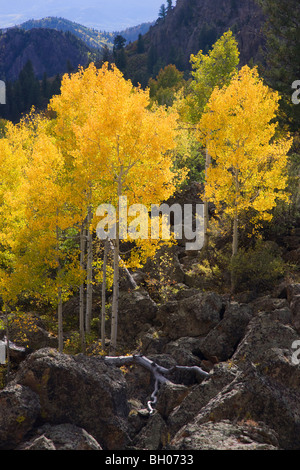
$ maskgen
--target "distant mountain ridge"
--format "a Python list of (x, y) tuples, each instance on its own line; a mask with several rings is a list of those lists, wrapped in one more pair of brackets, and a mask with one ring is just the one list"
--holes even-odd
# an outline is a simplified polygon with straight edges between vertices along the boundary
[(117, 35), (122, 35), (128, 43), (132, 42), (138, 39), (139, 34), (146, 34), (150, 28), (154, 23), (149, 22), (125, 29), (126, 30), (112, 32), (100, 31), (69, 20), (61, 17), (46, 17), (39, 20), (29, 20), (17, 26), (27, 31), (36, 28), (43, 28), (66, 32), (70, 32), (86, 43), (89, 47), (93, 48), (102, 49), (105, 45), (111, 49), (113, 46), (114, 37)]
[(70, 32), (65, 32), (48, 29), (33, 29), (26, 31), (19, 28), (8, 29), (5, 33), (0, 34), (0, 80), (13, 81), (17, 79), (25, 64), (30, 60), (33, 66), (35, 75), (40, 79), (46, 74), (49, 77), (68, 72), (72, 68), (76, 69), (80, 65), (84, 66), (91, 61), (96, 61), (100, 59), (100, 53), (95, 49), (90, 48), (81, 40)]

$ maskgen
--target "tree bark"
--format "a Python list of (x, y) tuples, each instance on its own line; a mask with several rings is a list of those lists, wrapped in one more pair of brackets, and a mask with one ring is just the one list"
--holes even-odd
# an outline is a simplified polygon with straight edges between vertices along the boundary
[(111, 335), (110, 354), (114, 354), (116, 352), (117, 342), (118, 315), (119, 291), (119, 277), (120, 279), (119, 272), (119, 241), (118, 234), (115, 241), (114, 250), (114, 268), (113, 291), (112, 309), (111, 328)]
[(61, 354), (63, 351), (63, 343), (64, 345), (63, 338), (63, 316), (62, 299), (62, 295), (61, 288), (59, 289), (58, 298), (58, 350)]
[(238, 249), (238, 215), (239, 214), (235, 213), (233, 224), (233, 236), (232, 251), (232, 255), (233, 257), (237, 255)]
[[(84, 309), (84, 286), (83, 282), (81, 282), (79, 290), (79, 328), (81, 348), (81, 352), (84, 353), (86, 348), (85, 334)], [(85, 240), (86, 239), (85, 230), (84, 226), (81, 227), (80, 236), (80, 266), (81, 270), (84, 270), (85, 268), (84, 264), (85, 246), (86, 245)]]
[[(58, 350), (61, 354), (63, 351), (63, 319), (62, 298), (62, 290), (61, 286), (59, 286), (58, 291), (58, 304), (57, 308), (58, 324)], [(61, 264), (59, 250), (60, 250), (59, 243), (59, 228), (57, 224), (56, 229), (56, 254), (58, 269), (58, 278), (60, 282), (59, 276), (61, 269)], [(56, 214), (58, 220), (59, 215), (59, 211), (57, 208), (57, 212)]]
[(7, 383), (9, 382), (10, 370), (10, 352), (9, 348), (10, 346), (10, 342), (9, 337), (10, 339), (9, 330), (9, 322), (8, 313), (6, 305), (4, 306), (4, 310), (6, 317), (6, 340), (7, 344), (6, 351), (7, 351), (6, 358), (7, 370), (6, 375), (6, 379)]
[[(238, 169), (235, 169), (235, 191), (236, 195), (234, 212), (233, 229), (232, 251), (232, 260), (234, 259), (238, 252), (238, 221), (239, 223), (238, 216), (239, 218), (238, 209), (238, 203), (237, 199), (239, 194), (239, 186), (238, 173)], [(231, 290), (233, 294), (235, 293), (236, 285), (237, 279), (236, 281), (236, 276), (234, 266), (232, 267), (231, 278)]]
[(116, 352), (117, 342), (118, 315), (119, 293), (119, 281), (120, 279), (119, 262), (120, 232), (120, 210), (119, 206), (120, 202), (120, 198), (122, 194), (122, 170), (118, 177), (118, 192), (117, 190), (118, 197), (118, 201), (116, 215), (116, 238), (114, 244), (114, 268), (113, 291), (112, 309), (111, 330), (111, 335), (110, 354), (114, 354)]
[(92, 265), (93, 261), (93, 246), (92, 233), (90, 227), (91, 222), (92, 218), (92, 210), (90, 205), (88, 209), (87, 226), (87, 276), (86, 299), (86, 333), (90, 333), (91, 329), (92, 309), (92, 305), (93, 287), (92, 283), (93, 267)]
[(105, 329), (106, 307), (106, 280), (107, 262), (109, 246), (109, 241), (107, 238), (104, 243), (104, 247), (103, 266), (103, 270), (102, 291), (102, 297), (101, 318), (101, 341), (102, 351), (106, 350), (105, 349)]
[[(204, 192), (204, 242), (203, 249), (207, 249), (209, 242), (209, 230), (208, 232), (209, 226), (209, 220), (208, 201), (205, 195), (205, 190)], [(205, 185), (207, 178), (208, 174), (208, 170), (211, 164), (211, 157), (209, 154), (208, 150), (206, 148), (206, 152), (205, 173)]]

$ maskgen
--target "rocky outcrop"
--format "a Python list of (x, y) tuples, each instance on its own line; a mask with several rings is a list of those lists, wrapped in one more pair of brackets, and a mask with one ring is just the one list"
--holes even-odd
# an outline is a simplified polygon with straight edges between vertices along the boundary
[(13, 448), (23, 440), (25, 435), (32, 429), (41, 411), (38, 395), (28, 387), (17, 384), (9, 384), (4, 390), (0, 391), (0, 449), (8, 449)]
[(156, 304), (145, 290), (141, 288), (138, 288), (134, 290), (124, 290), (120, 292), (119, 301), (119, 312), (120, 312), (118, 320), (118, 336), (120, 340), (124, 339), (126, 343), (126, 347), (134, 349), (136, 347), (137, 339), (138, 338), (149, 330), (156, 316), (157, 310), (157, 306)]
[(71, 424), (62, 424), (54, 426), (47, 424), (37, 430), (36, 434), (28, 441), (22, 444), (17, 450), (69, 450), (71, 451), (102, 450), (101, 447), (94, 438), (83, 429)]
[[(5, 412), (5, 426), (6, 432), (2, 431), (1, 448), (11, 445), (14, 426), (19, 419), (21, 428), (16, 442), (20, 442), (37, 420), (54, 425), (69, 423), (84, 429), (94, 437), (104, 449), (114, 449), (123, 448), (127, 442), (127, 422), (128, 408), (126, 390), (126, 384), (122, 372), (116, 368), (107, 367), (100, 359), (87, 357), (80, 355), (73, 357), (62, 354), (53, 349), (42, 349), (29, 356), (21, 365), (14, 379), (14, 384), (1, 392), (1, 398)], [(28, 400), (32, 401), (35, 406), (27, 404)]]
[(205, 335), (220, 322), (223, 310), (222, 298), (218, 295), (214, 293), (201, 293), (179, 301), (172, 301), (162, 305), (157, 316), (157, 321), (161, 323), (164, 333), (171, 341), (182, 337), (197, 337)]
[[(296, 450), (300, 448), (300, 361), (295, 359), (293, 346), (299, 339), (297, 324), (297, 311), (294, 307), (298, 300), (300, 284), (284, 286), (279, 296), (264, 295), (248, 303), (239, 303), (215, 293), (192, 292), (180, 299), (152, 309), (153, 304), (137, 291), (140, 302), (140, 324), (145, 314), (151, 327), (143, 336), (142, 351), (148, 351), (149, 361), (169, 370), (168, 381), (160, 384), (154, 413), (149, 413), (147, 406), (155, 387), (153, 369), (140, 367), (139, 360), (120, 369), (118, 363), (97, 357), (69, 356), (48, 348), (34, 352), (22, 362), (9, 385), (0, 392), (0, 449), (43, 450), (159, 450)], [(206, 377), (195, 376), (180, 366), (200, 367), (209, 372)], [(149, 306), (151, 313), (145, 311)]]
[(234, 424), (228, 420), (223, 420), (216, 423), (212, 422), (208, 422), (201, 425), (196, 425), (185, 431), (184, 436), (178, 436), (173, 440), (171, 448), (178, 450), (193, 450), (197, 449), (206, 450), (228, 450), (232, 451), (237, 450), (269, 450), (278, 450), (278, 440), (275, 432), (263, 423), (247, 422), (243, 422), (238, 424)]

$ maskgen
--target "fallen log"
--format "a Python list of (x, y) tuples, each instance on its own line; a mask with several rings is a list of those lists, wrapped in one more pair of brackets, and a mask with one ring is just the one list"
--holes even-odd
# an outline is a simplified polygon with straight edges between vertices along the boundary
[(166, 377), (171, 375), (177, 370), (182, 370), (194, 373), (197, 380), (202, 380), (210, 375), (198, 366), (175, 366), (168, 369), (159, 365), (153, 361), (146, 357), (141, 355), (133, 355), (131, 356), (106, 356), (102, 359), (106, 364), (113, 365), (119, 367), (136, 364), (141, 366), (148, 370), (152, 373), (155, 380), (154, 390), (151, 396), (151, 400), (148, 401), (147, 406), (150, 414), (153, 414), (155, 406), (157, 402), (157, 397), (159, 389), (160, 384), (173, 383), (171, 380)]

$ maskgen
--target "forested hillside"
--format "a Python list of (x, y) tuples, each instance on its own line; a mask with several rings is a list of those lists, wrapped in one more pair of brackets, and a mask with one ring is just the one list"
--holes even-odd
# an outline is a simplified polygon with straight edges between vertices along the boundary
[(123, 36), (128, 43), (133, 42), (138, 39), (139, 34), (145, 34), (149, 29), (152, 23), (144, 23), (134, 27), (130, 27), (123, 31), (115, 32), (98, 31), (93, 28), (90, 28), (85, 26), (68, 20), (64, 18), (50, 17), (39, 20), (30, 20), (22, 23), (19, 27), (25, 30), (29, 30), (35, 28), (39, 28), (54, 29), (59, 31), (70, 32), (86, 43), (89, 47), (94, 48), (101, 49), (106, 46), (112, 49), (115, 36), (119, 34)]
[(0, 35), (0, 76), (2, 80), (13, 81), (17, 79), (22, 69), (28, 60), (32, 62), (36, 77), (41, 79), (44, 73), (51, 77), (68, 71), (67, 64), (70, 63), (72, 68), (76, 68), (80, 65), (86, 65), (89, 61), (98, 59), (95, 51), (89, 48), (86, 44), (70, 33), (46, 29), (34, 29), (26, 31), (18, 28), (8, 30), (4, 33)]
[(262, 30), (263, 20), (263, 12), (255, 0), (245, 0), (241, 2), (234, 0), (227, 1), (193, 0), (178, 0), (174, 9), (171, 2), (166, 2), (159, 14), (156, 24), (152, 26), (147, 34), (143, 36), (144, 52), (137, 51), (137, 45), (128, 48), (128, 73), (135, 79), (145, 83), (150, 76), (156, 75), (161, 68), (168, 64), (173, 64), (182, 71), (190, 70), (189, 58), (191, 54), (197, 53), (200, 49), (207, 52), (214, 42), (227, 30), (231, 29), (239, 43), (241, 65), (261, 59), (260, 49), (264, 43), (264, 35)]
[[(8, 104), (1, 104), (0, 135), (0, 414), (0, 449), (21, 450), (37, 449), (186, 451), (191, 450), (299, 450), (300, 380), (300, 101), (299, 39), (300, 11), (298, 0), (268, 0), (262, 1), (179, 0), (174, 9), (171, 0), (161, 7), (156, 25), (129, 47), (121, 34), (115, 37), (112, 51), (94, 62), (91, 51), (71, 34), (48, 30), (8, 31), (0, 40), (16, 39), (8, 58), (12, 70), (26, 54), (27, 61), (14, 82), (7, 84)], [(74, 45), (83, 62), (79, 69), (66, 52), (67, 72), (57, 71), (58, 63), (53, 63), (52, 77), (36, 75), (37, 58), (46, 59), (45, 44), (53, 37)], [(27, 44), (27, 38), (35, 38), (36, 49)]]
[(38, 109), (44, 109), (52, 95), (59, 93), (61, 78), (64, 73), (71, 72), (77, 69), (79, 65), (83, 66), (93, 61), (101, 60), (102, 55), (98, 50), (89, 48), (84, 42), (69, 32), (63, 32), (47, 29), (34, 29), (26, 31), (15, 27), (0, 35), (0, 78), (6, 82), (6, 106), (0, 107), (0, 117), (17, 122), (23, 114), (29, 112), (33, 105)]

